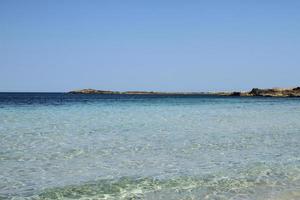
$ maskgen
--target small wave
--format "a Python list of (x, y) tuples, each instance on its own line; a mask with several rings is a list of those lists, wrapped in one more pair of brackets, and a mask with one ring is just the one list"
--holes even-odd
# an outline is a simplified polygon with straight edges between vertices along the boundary
[[(299, 186), (299, 179), (295, 179), (293, 175), (299, 173), (299, 169), (290, 169), (285, 173), (277, 168), (276, 170), (262, 165), (257, 166), (236, 174), (236, 176), (227, 177), (223, 174), (215, 175), (209, 175), (202, 177), (181, 177), (165, 179), (157, 179), (150, 177), (143, 178), (125, 177), (117, 179), (108, 179), (84, 183), (80, 185), (73, 185), (47, 189), (38, 194), (25, 198), (34, 200), (67, 199), (154, 199), (221, 199), (250, 199), (286, 199), (287, 196), (295, 195), (295, 193), (281, 193), (287, 188), (287, 184)], [(298, 197), (299, 193), (295, 196)]]

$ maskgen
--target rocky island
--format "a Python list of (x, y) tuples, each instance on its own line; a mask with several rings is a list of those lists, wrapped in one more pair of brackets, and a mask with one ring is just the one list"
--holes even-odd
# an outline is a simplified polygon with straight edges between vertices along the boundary
[(203, 95), (207, 93), (201, 92), (163, 92), (145, 91), (126, 91), (122, 92), (118, 91), (100, 90), (90, 89), (84, 89), (80, 90), (77, 90), (71, 91), (68, 93), (75, 94), (114, 94), (131, 95)]
[(250, 96), (272, 97), (300, 97), (300, 87), (296, 87), (294, 88), (279, 88), (265, 89), (253, 88), (251, 91), (247, 92), (164, 92), (142, 91), (127, 91), (123, 92), (117, 91), (99, 90), (91, 89), (86, 89), (70, 91), (69, 93), (74, 94), (115, 94), (136, 95), (204, 95), (225, 96), (243, 96), (248, 97), (246, 96), (252, 97)]

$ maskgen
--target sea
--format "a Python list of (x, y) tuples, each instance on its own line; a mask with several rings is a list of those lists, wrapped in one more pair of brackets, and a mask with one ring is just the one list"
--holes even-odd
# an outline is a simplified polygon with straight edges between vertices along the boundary
[(55, 199), (81, 199), (90, 200), (103, 199), (190, 200), (194, 199), (213, 200), (300, 200), (300, 98), (240, 97), (229, 97), (198, 95), (116, 95), (52, 93), (0, 93), (0, 199), (26, 200)]

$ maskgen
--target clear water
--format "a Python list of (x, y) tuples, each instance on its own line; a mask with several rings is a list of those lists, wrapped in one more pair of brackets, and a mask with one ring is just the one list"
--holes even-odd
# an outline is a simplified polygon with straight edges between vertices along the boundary
[(17, 94), (1, 93), (0, 98), (0, 199), (163, 199), (230, 199), (234, 200), (271, 199), (300, 199), (300, 98), (258, 98), (193, 96), (189, 97), (175, 96), (142, 96), (45, 94)]

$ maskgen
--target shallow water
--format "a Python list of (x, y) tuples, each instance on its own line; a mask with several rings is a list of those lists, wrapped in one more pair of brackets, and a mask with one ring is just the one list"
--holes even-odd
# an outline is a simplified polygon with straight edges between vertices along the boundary
[(0, 93), (0, 199), (176, 199), (295, 199), (300, 199), (300, 98), (293, 98), (212, 97), (208, 96), (137, 96), (115, 95), (82, 95), (39, 93), (26, 94)]

